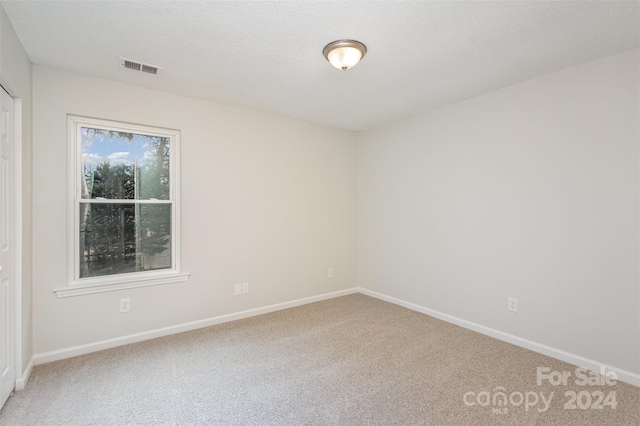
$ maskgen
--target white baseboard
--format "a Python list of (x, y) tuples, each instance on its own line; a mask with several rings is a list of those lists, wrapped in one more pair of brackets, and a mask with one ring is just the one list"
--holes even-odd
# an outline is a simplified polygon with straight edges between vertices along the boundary
[(32, 371), (34, 364), (34, 357), (32, 357), (26, 367), (22, 373), (22, 375), (16, 379), (15, 388), (16, 391), (22, 390), (25, 388)]
[(535, 352), (581, 367), (597, 372), (606, 371), (611, 371), (615, 372), (619, 380), (636, 386), (640, 387), (640, 375), (589, 359), (558, 349), (484, 326), (415, 304), (370, 290), (363, 288), (357, 288), (360, 293), (423, 313), (436, 318), (462, 327)]
[(358, 288), (348, 289), (314, 296), (234, 313), (162, 328), (101, 341), (42, 353), (35, 354), (28, 368), (30, 373), (31, 366), (69, 358), (116, 347), (197, 329), (241, 319), (269, 313), (294, 307), (351, 294), (358, 293)]
[(598, 372), (603, 370), (615, 372), (619, 380), (640, 387), (640, 375), (539, 343), (535, 342), (450, 315), (364, 288), (352, 288), (350, 289), (300, 299), (215, 317), (101, 341), (47, 352), (34, 355), (20, 378), (16, 380), (16, 390), (23, 389), (27, 382), (33, 366), (138, 342), (246, 318), (351, 294), (360, 293), (404, 307), (497, 339), (574, 365)]

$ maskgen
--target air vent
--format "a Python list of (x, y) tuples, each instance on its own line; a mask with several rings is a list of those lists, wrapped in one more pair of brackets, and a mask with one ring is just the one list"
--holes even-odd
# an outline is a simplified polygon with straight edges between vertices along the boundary
[(132, 71), (141, 72), (154, 75), (162, 75), (162, 67), (155, 66), (153, 65), (147, 64), (137, 61), (130, 60), (122, 57), (120, 57), (119, 60), (121, 67)]
[(141, 71), (144, 72), (152, 74), (157, 75), (158, 71), (158, 67), (151, 66), (149, 65), (144, 65), (143, 63)]
[(128, 60), (124, 60), (124, 66), (125, 68), (137, 71), (140, 71), (141, 69), (141, 64), (133, 62)]

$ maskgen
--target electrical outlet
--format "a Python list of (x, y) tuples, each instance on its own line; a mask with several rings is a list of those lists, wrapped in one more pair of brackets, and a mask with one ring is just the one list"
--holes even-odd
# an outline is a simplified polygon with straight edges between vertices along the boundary
[(517, 313), (518, 311), (518, 298), (508, 297), (508, 305), (507, 307), (508, 311), (514, 312)]
[(242, 294), (242, 284), (234, 284), (234, 295), (237, 296)]
[(333, 278), (335, 276), (334, 272), (334, 268), (329, 268), (328, 271), (328, 278)]
[(249, 283), (242, 283), (242, 294), (246, 294), (250, 293), (250, 287)]
[(120, 299), (120, 313), (126, 313), (130, 311), (130, 298), (122, 298), (124, 299)]

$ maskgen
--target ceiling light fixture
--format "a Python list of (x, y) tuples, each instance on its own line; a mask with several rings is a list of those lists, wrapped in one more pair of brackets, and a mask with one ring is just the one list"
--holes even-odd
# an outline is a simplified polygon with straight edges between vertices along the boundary
[(323, 50), (323, 54), (325, 57), (336, 69), (347, 70), (358, 64), (361, 59), (365, 56), (367, 49), (365, 45), (359, 41), (343, 39), (332, 42), (325, 46)]

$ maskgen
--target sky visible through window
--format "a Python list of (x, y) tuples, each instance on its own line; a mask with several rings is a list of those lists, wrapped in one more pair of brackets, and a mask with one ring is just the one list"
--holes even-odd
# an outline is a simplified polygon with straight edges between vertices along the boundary
[(81, 127), (81, 143), (83, 179), (81, 199), (149, 199), (168, 200), (170, 196), (170, 166), (169, 162), (170, 150), (170, 137), (154, 136), (86, 127)]
[(152, 143), (153, 137), (138, 134), (119, 132), (112, 132), (100, 129), (81, 127), (82, 147), (82, 155), (85, 167), (92, 168), (101, 163), (106, 162), (113, 164), (118, 163), (133, 164), (137, 161), (138, 165), (142, 166), (148, 161), (154, 159), (156, 155)]

